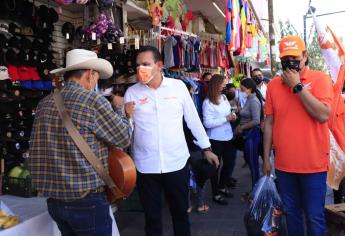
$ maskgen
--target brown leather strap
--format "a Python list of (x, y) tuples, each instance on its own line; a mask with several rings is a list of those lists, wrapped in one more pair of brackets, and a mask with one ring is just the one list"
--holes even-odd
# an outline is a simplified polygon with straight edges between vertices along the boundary
[(70, 136), (88, 161), (92, 166), (100, 177), (110, 189), (113, 194), (120, 194), (124, 195), (120, 189), (116, 185), (110, 176), (108, 172), (104, 167), (102, 163), (96, 156), (93, 151), (82, 136), (73, 123), (70, 116), (65, 109), (64, 104), (63, 98), (59, 90), (56, 88), (53, 94), (53, 98), (61, 119)]

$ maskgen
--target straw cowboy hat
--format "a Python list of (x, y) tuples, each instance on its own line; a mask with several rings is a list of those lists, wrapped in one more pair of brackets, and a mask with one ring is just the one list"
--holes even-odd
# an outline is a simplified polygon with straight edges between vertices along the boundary
[(60, 68), (50, 71), (51, 74), (62, 73), (69, 71), (81, 69), (91, 69), (96, 71), (100, 73), (100, 78), (103, 79), (107, 79), (112, 76), (113, 72), (113, 68), (111, 64), (107, 60), (103, 59), (97, 57), (97, 54), (91, 51), (82, 49), (74, 49), (72, 50), (67, 52), (66, 59), (66, 67), (64, 68)]

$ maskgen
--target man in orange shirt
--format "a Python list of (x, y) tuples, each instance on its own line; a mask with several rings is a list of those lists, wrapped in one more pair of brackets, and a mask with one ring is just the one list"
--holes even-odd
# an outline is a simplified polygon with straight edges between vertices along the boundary
[(287, 227), (290, 235), (299, 236), (304, 235), (303, 211), (305, 216), (308, 235), (326, 236), (326, 226), (324, 214), (324, 209), (326, 189), (326, 178), (328, 166), (330, 145), (329, 140), (328, 120), (330, 113), (333, 94), (331, 79), (322, 72), (307, 69), (308, 54), (302, 39), (296, 36), (289, 36), (282, 39), (279, 46), (283, 72), (281, 76), (276, 76), (268, 85), (266, 96), (266, 106), (265, 111), (266, 115), (264, 133), (264, 164), (263, 168), (264, 174), (269, 175), (271, 170), (269, 159), (269, 154), (273, 143), (275, 150), (275, 164), (277, 179), (277, 187), (284, 204), (284, 210), (287, 217)]

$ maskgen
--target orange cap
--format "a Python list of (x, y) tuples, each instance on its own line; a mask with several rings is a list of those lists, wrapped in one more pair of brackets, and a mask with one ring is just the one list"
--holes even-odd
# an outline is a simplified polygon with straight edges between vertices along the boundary
[(305, 51), (305, 44), (303, 40), (300, 37), (296, 36), (288, 36), (282, 39), (281, 40), (279, 46), (280, 53), (279, 57), (281, 58), (285, 56), (297, 56), (302, 55), (303, 51)]

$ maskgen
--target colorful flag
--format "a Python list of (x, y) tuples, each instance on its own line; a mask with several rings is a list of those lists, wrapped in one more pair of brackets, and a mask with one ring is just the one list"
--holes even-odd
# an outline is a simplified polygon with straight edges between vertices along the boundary
[(330, 141), (331, 145), (330, 156), (330, 161), (327, 179), (327, 184), (334, 189), (338, 189), (341, 181), (345, 176), (345, 104), (341, 95), (343, 86), (345, 81), (345, 66), (344, 62), (345, 48), (331, 29), (327, 26), (322, 26), (313, 12), (313, 17), (316, 30), (317, 31), (319, 44), (334, 85), (333, 86), (334, 95), (331, 113), (329, 119), (328, 123), (330, 131)]
[(226, 2), (226, 43), (227, 45), (231, 43), (232, 24), (232, 14), (231, 16), (232, 11), (232, 7), (231, 0), (225, 0)]

